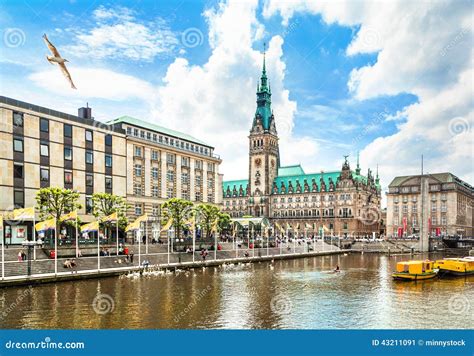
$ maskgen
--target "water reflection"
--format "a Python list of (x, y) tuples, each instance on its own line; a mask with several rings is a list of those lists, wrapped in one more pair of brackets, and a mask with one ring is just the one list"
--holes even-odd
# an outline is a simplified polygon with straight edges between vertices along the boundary
[[(418, 282), (394, 282), (390, 275), (396, 262), (407, 257), (351, 254), (294, 260), (277, 261), (273, 264), (263, 263), (204, 269), (156, 276), (127, 278), (111, 278), (26, 287), (4, 289), (0, 291), (0, 305), (2, 309), (0, 327), (7, 328), (239, 328), (473, 328), (472, 313), (474, 306), (470, 305), (465, 313), (458, 315), (449, 312), (448, 301), (453, 294), (459, 293), (472, 301), (474, 296), (474, 277), (451, 279), (436, 279)], [(104, 294), (113, 297), (113, 311), (104, 315), (97, 314), (91, 306), (95, 296)], [(342, 268), (340, 273), (332, 272), (336, 264)]]

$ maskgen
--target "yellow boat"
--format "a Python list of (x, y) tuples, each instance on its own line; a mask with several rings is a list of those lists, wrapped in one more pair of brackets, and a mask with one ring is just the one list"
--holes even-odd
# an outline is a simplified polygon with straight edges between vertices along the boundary
[(458, 258), (446, 258), (442, 260), (437, 260), (435, 263), (435, 268), (438, 268), (440, 275), (445, 275), (462, 276), (474, 274), (474, 257), (468, 256), (470, 257)]
[(437, 272), (434, 268), (434, 262), (429, 260), (422, 261), (418, 260), (414, 260), (412, 261), (408, 261), (398, 262), (396, 267), (396, 271), (392, 273), (392, 277), (396, 280), (422, 280), (434, 278), (437, 274)]

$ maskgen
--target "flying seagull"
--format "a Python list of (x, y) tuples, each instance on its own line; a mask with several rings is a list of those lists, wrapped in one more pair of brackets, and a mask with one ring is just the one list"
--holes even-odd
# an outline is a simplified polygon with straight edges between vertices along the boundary
[(74, 84), (72, 80), (71, 76), (65, 64), (68, 60), (61, 57), (61, 56), (54, 45), (49, 41), (46, 35), (44, 33), (43, 38), (45, 42), (53, 56), (51, 56), (47, 55), (46, 57), (48, 61), (52, 64), (57, 63), (59, 66), (64, 76), (67, 78), (71, 85), (71, 88), (76, 89), (77, 89)]

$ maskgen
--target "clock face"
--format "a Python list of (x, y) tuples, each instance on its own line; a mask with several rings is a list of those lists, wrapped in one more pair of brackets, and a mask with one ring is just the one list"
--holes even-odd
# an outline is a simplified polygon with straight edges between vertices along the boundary
[(260, 166), (262, 161), (261, 162), (261, 158), (256, 158), (254, 162), (255, 162), (256, 166)]

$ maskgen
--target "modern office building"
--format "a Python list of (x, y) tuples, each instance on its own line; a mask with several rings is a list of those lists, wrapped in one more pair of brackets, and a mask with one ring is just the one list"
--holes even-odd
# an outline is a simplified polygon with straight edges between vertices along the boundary
[[(93, 119), (91, 113), (91, 108), (80, 108), (77, 116), (64, 113), (5, 97), (0, 97), (0, 168), (2, 173), (0, 177), (0, 213), (8, 212), (15, 208), (30, 207), (36, 204), (35, 195), (41, 187), (62, 187), (71, 189), (80, 193), (80, 202), (83, 208), (79, 211), (82, 221), (92, 221), (91, 211), (92, 201), (91, 197), (94, 192), (107, 192), (122, 196), (126, 195), (127, 174), (126, 165), (126, 134), (122, 131), (112, 129)], [(32, 221), (8, 224), (8, 220), (5, 230), (6, 242), (20, 243), (25, 233), (32, 234)]]
[(456, 235), (461, 236), (473, 236), (473, 217), (474, 187), (451, 173), (436, 173), (432, 174), (404, 176), (395, 177), (389, 186), (387, 197), (387, 236), (395, 236), (419, 235), (423, 223), (430, 236)]
[[(5, 97), (0, 96), (0, 168), (2, 172), (0, 179), (0, 214), (11, 212), (14, 208), (30, 207), (36, 204), (35, 195), (41, 187), (58, 187), (71, 189), (80, 193), (80, 202), (83, 207), (79, 212), (82, 222), (91, 222), (92, 193), (105, 192), (125, 197), (131, 207), (128, 216), (133, 221), (135, 217), (146, 213), (157, 218), (160, 213), (160, 205), (169, 198), (176, 197), (190, 200), (197, 203), (204, 202), (222, 204), (222, 177), (219, 173), (220, 158), (214, 154), (214, 148), (207, 144), (188, 135), (126, 116), (105, 123), (93, 119), (91, 107), (80, 108), (76, 116)], [(31, 237), (33, 222), (28, 220), (20, 222), (5, 221), (6, 243), (20, 243), (27, 234)]]
[(257, 106), (249, 136), (249, 174), (247, 179), (223, 182), (224, 211), (236, 218), (244, 216), (267, 217), (274, 226), (278, 225), (291, 233), (320, 233), (356, 236), (379, 234), (381, 230), (382, 215), (380, 210), (381, 194), (378, 173), (374, 176), (370, 168), (366, 176), (362, 175), (358, 159), (356, 169), (352, 170), (346, 156), (341, 170), (306, 174), (301, 165), (281, 166), (280, 162), (277, 125), (271, 105), (271, 92), (266, 72), (264, 56), (263, 70), (257, 90)]

